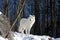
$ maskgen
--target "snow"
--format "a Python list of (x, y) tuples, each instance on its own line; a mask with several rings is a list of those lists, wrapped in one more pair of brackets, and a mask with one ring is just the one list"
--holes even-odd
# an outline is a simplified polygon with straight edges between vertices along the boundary
[(9, 40), (6, 38), (2, 38), (4, 37), (0, 36), (0, 40)]
[[(13, 38), (12, 36), (13, 40), (49, 40), (47, 39), (51, 37), (47, 36), (44, 36), (46, 35), (40, 36), (35, 35), (29, 34), (31, 35), (27, 34), (23, 34), (16, 32), (12, 32), (13, 36)], [(2, 38), (4, 37), (0, 36), (0, 40), (9, 40), (6, 38)], [(52, 40), (60, 40), (60, 38), (54, 38), (56, 39), (52, 38)]]
[[(13, 40), (49, 40), (49, 38), (52, 38), (52, 40), (60, 40), (60, 38), (55, 38), (55, 39), (49, 36), (43, 35), (44, 36), (40, 36), (29, 34), (31, 35), (27, 34), (23, 34), (16, 32), (12, 32), (13, 35), (12, 36)], [(9, 40), (6, 38), (2, 38), (4, 37), (0, 36), (0, 40)]]
[(0, 12), (0, 16), (2, 13), (3, 12)]
[(60, 38), (55, 38), (55, 40), (60, 40)]

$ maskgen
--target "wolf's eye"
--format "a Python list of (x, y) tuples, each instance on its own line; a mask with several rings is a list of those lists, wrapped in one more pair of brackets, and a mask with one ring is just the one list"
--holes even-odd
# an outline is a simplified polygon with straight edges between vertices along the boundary
[(31, 19), (30, 20), (31, 22)]

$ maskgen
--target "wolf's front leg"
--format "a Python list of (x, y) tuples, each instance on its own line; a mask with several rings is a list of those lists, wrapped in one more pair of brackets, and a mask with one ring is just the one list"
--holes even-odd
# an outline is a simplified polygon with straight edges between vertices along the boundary
[(24, 30), (22, 30), (21, 33), (24, 34)]
[(30, 34), (30, 29), (28, 29), (28, 34)]
[(28, 34), (28, 29), (25, 30), (26, 34)]
[(21, 30), (21, 38), (23, 36), (24, 32), (24, 30)]

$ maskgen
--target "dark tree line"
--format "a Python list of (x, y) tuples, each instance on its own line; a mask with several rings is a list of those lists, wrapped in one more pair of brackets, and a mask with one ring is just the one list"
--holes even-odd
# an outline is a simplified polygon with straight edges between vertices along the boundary
[[(36, 18), (35, 17), (36, 21), (33, 27), (34, 27), (33, 30), (34, 28), (34, 33), (32, 34), (39, 35), (48, 35), (54, 37), (59, 37), (55, 35), (58, 35), (56, 34), (57, 28), (57, 22), (56, 13), (55, 4), (55, 0), (50, 0), (50, 3), (48, 4), (48, 1), (49, 0), (43, 0), (43, 11), (42, 15), (43, 13), (42, 17), (43, 16), (42, 20), (42, 24), (41, 25), (40, 19), (39, 6), (39, 0), (35, 0), (35, 7), (34, 5), (35, 11), (34, 9), (35, 13), (34, 14)], [(49, 21), (48, 16), (49, 15), (48, 12), (48, 5), (51, 7), (50, 8), (50, 13), (51, 11), (50, 16), (51, 16)], [(31, 33), (32, 33), (32, 32), (31, 31)]]

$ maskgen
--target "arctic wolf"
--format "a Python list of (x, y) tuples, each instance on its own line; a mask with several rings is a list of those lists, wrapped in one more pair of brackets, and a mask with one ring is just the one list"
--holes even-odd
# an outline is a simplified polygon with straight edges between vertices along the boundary
[(30, 34), (30, 31), (35, 21), (35, 16), (33, 15), (31, 15), (27, 18), (22, 18), (20, 21), (20, 26), (18, 28), (18, 32), (24, 33), (24, 29), (26, 31), (26, 35), (27, 33)]

